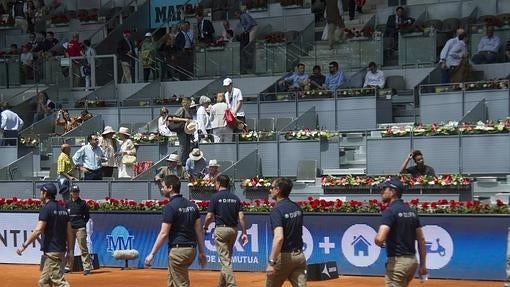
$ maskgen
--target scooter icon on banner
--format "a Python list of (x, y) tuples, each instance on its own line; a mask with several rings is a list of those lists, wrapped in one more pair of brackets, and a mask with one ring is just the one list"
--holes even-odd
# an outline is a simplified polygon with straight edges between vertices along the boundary
[(427, 241), (425, 242), (426, 248), (426, 253), (429, 254), (436, 253), (440, 255), (441, 257), (445, 256), (446, 252), (446, 250), (440, 243), (440, 239), (436, 237), (437, 247), (434, 251), (432, 248), (432, 244), (434, 243)]

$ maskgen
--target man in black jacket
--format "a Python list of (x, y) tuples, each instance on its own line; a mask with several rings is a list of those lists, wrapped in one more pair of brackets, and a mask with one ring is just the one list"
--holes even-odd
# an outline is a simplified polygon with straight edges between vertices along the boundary
[(213, 40), (215, 31), (213, 25), (211, 21), (204, 18), (204, 16), (200, 13), (199, 12), (196, 16), (197, 22), (197, 28), (198, 36), (197, 34), (198, 42), (203, 45), (208, 46)]
[(78, 241), (78, 245), (81, 251), (81, 256), (83, 268), (83, 275), (90, 275), (92, 268), (92, 264), (87, 245), (87, 236), (86, 225), (90, 217), (89, 212), (89, 208), (85, 201), (80, 198), (80, 190), (78, 186), (74, 185), (70, 188), (71, 199), (64, 204), (69, 213), (71, 226), (72, 226), (72, 236), (70, 248), (68, 250), (67, 263), (65, 269), (65, 273), (71, 272), (74, 258), (74, 245), (76, 240)]
[(119, 57), (122, 67), (123, 73), (121, 81), (123, 83), (132, 83), (132, 76), (131, 72), (133, 64), (133, 58), (136, 58), (136, 53), (134, 49), (134, 43), (130, 40), (131, 33), (128, 29), (123, 32), (123, 38), (118, 42), (117, 49), (117, 53)]

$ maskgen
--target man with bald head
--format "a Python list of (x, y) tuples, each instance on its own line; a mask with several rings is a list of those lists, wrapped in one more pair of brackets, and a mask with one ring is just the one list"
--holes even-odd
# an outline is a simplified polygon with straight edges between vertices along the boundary
[(71, 182), (77, 180), (72, 174), (73, 168), (74, 170), (74, 165), (71, 159), (70, 153), (71, 149), (69, 144), (63, 144), (61, 147), (61, 152), (58, 158), (57, 163), (57, 172), (58, 176), (57, 183), (59, 188), (59, 192), (64, 200), (69, 200), (69, 189)]
[(441, 83), (449, 83), (448, 78), (450, 77), (447, 77), (448, 72), (448, 68), (446, 62), (446, 60), (451, 50), (455, 45), (461, 41), (459, 38), (460, 35), (464, 35), (465, 33), (464, 29), (460, 28), (459, 27), (456, 31), (456, 35), (455, 37), (448, 40), (445, 44), (445, 45), (441, 51), (439, 64), (441, 69)]

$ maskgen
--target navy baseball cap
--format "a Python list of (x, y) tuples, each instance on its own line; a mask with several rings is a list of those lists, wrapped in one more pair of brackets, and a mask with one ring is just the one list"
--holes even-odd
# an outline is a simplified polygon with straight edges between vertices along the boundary
[(79, 186), (75, 185), (72, 185), (70, 188), (70, 192), (80, 192), (80, 190)]
[(379, 185), (379, 187), (381, 190), (385, 188), (385, 187), (389, 187), (396, 190), (397, 192), (401, 193), (404, 191), (404, 187), (402, 183), (398, 178), (393, 177), (386, 180)]
[(45, 184), (38, 186), (42, 192), (43, 191), (49, 193), (51, 195), (56, 196), (57, 194), (57, 188), (55, 184), (51, 183), (45, 183)]

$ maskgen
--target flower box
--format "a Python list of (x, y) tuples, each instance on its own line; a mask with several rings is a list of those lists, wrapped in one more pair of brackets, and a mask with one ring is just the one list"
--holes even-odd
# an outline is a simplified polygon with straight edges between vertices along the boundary
[(214, 187), (212, 186), (199, 186), (197, 187), (189, 187), (189, 196), (190, 200), (210, 200), (212, 194), (216, 191)]
[(251, 200), (260, 199), (268, 199), (270, 192), (269, 193), (270, 188), (268, 187), (245, 187), (243, 192), (246, 198), (247, 199)]
[(368, 185), (357, 185), (335, 186), (326, 186), (324, 185), (322, 186), (324, 194), (371, 194), (372, 192), (372, 186)]

